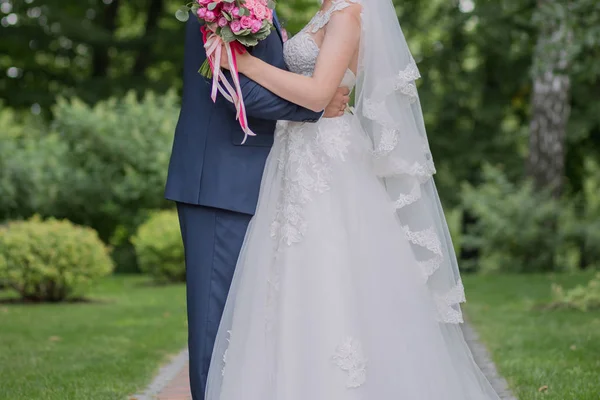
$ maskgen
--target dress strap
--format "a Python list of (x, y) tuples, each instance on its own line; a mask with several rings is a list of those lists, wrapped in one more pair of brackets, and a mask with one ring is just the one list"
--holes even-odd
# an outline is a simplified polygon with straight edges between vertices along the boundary
[(309, 23), (306, 28), (309, 32), (314, 34), (324, 27), (328, 23), (332, 16), (335, 12), (343, 10), (351, 5), (356, 3), (356, 1), (336, 0), (332, 2), (332, 6), (326, 10), (322, 10), (317, 13)]

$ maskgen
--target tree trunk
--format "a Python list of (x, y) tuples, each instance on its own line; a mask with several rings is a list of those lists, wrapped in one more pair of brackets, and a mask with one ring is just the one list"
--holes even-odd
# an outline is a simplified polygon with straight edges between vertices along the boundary
[[(150, 40), (155, 33), (158, 27), (158, 21), (164, 6), (164, 0), (151, 0), (145, 26), (145, 38)], [(132, 73), (135, 77), (139, 77), (144, 73), (150, 62), (151, 48), (149, 44), (152, 41), (147, 41), (141, 46), (133, 68)]]
[(120, 0), (114, 0), (105, 7), (101, 25), (108, 34), (109, 38), (104, 44), (96, 46), (94, 50), (92, 77), (106, 77), (110, 62), (108, 53), (109, 49), (109, 43), (116, 29), (116, 24), (119, 6), (120, 6)]
[(569, 100), (571, 83), (567, 71), (569, 62), (567, 50), (573, 34), (569, 29), (566, 21), (558, 16), (549, 16), (542, 10), (548, 10), (559, 0), (538, 0), (538, 6), (541, 16), (539, 24), (539, 35), (534, 56), (534, 67), (532, 105), (532, 112), (530, 126), (529, 156), (527, 166), (528, 175), (533, 179), (536, 188), (550, 190), (554, 197), (559, 197), (563, 188), (565, 169), (565, 152), (566, 130), (570, 112)]

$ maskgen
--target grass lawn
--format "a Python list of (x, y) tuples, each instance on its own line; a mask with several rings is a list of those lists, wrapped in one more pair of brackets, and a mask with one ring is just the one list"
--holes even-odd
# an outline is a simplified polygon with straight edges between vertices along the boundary
[(0, 399), (5, 400), (121, 400), (141, 389), (150, 381), (160, 364), (184, 347), (186, 338), (185, 297), (184, 284), (160, 287), (152, 286), (146, 278), (135, 276), (118, 276), (105, 279), (89, 297), (94, 301), (87, 303), (31, 305), (6, 303), (13, 294), (0, 291), (0, 388)]
[(548, 310), (538, 306), (551, 300), (551, 283), (555, 282), (569, 288), (589, 280), (593, 274), (572, 275), (468, 276), (464, 278), (468, 301), (465, 308), (469, 318), (480, 334), (481, 338), (491, 352), (501, 374), (506, 377), (513, 392), (519, 400), (600, 400), (600, 310), (586, 313), (573, 310)]

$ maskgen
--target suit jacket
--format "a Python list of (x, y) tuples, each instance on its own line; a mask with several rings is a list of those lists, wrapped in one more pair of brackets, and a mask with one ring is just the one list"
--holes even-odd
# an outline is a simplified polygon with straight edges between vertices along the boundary
[[(182, 105), (175, 133), (165, 192), (165, 198), (179, 202), (225, 209), (247, 214), (254, 214), (265, 162), (273, 142), (276, 120), (315, 122), (322, 115), (284, 100), (242, 75), (240, 80), (250, 127), (258, 136), (248, 138), (244, 145), (240, 144), (244, 135), (235, 116), (235, 106), (219, 95), (215, 104), (210, 98), (211, 82), (197, 72), (206, 58), (199, 21), (192, 15), (186, 26), (183, 90)], [(253, 55), (279, 68), (286, 68), (283, 57), (283, 46), (280, 29), (275, 17), (276, 31), (252, 49)]]

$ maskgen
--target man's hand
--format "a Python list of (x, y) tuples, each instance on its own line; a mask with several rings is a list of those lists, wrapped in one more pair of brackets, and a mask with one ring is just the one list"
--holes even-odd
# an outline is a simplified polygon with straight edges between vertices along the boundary
[(347, 88), (342, 87), (337, 90), (334, 96), (329, 104), (324, 111), (323, 118), (332, 118), (339, 117), (343, 115), (350, 100), (349, 94), (350, 90)]

